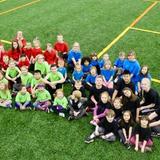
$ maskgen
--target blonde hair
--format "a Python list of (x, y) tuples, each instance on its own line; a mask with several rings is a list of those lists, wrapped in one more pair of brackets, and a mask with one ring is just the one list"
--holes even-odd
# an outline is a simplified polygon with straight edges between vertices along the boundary
[(75, 97), (75, 98), (80, 99), (82, 97), (82, 93), (78, 90), (74, 90), (76, 91), (73, 91), (72, 95), (76, 96)]
[(115, 113), (114, 110), (111, 109), (110, 108), (106, 114), (107, 117), (115, 117)]

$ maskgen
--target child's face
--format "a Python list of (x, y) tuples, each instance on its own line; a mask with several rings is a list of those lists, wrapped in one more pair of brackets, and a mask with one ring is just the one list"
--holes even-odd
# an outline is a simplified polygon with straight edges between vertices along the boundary
[(96, 75), (96, 69), (91, 69), (91, 73), (92, 75)]
[(73, 51), (78, 52), (79, 52), (80, 48), (81, 47), (77, 44), (76, 43), (73, 47)]
[(62, 35), (58, 35), (57, 38), (58, 43), (59, 42), (63, 42), (63, 36)]
[(64, 61), (60, 60), (58, 62), (58, 67), (64, 67)]
[(119, 99), (115, 99), (113, 103), (115, 109), (120, 109), (122, 105)]
[(80, 65), (76, 66), (76, 71), (80, 72), (82, 69)]
[(63, 98), (64, 96), (63, 92), (59, 91), (57, 93), (57, 97), (59, 98)]
[(27, 42), (29, 43), (26, 43), (26, 47), (27, 49), (31, 49), (32, 47), (31, 43)]
[(109, 55), (107, 54), (106, 53), (103, 57), (104, 62), (105, 61), (108, 61), (109, 59)]
[(41, 74), (39, 73), (34, 73), (34, 78), (37, 80), (41, 78)]
[(123, 93), (126, 97), (130, 98), (131, 96), (131, 91), (129, 90), (124, 90)]
[(145, 75), (147, 73), (148, 69), (146, 66), (144, 67), (143, 67), (141, 71), (143, 75), (144, 74)]
[(16, 63), (12, 62), (10, 64), (9, 62), (9, 66), (11, 69), (15, 68), (15, 64)]
[(75, 82), (75, 88), (79, 90), (82, 86), (82, 83), (78, 82), (80, 83)]
[(53, 67), (51, 67), (51, 71), (54, 73), (57, 72), (57, 67), (55, 66)]
[(120, 60), (124, 60), (125, 59), (125, 55), (120, 55), (119, 58)]
[(4, 62), (8, 62), (9, 61), (9, 57), (5, 55), (4, 57), (3, 55), (3, 60)]
[(97, 56), (93, 56), (92, 59), (92, 60), (96, 61), (94, 60), (97, 60)]
[(148, 81), (146, 81), (142, 80), (141, 85), (142, 90), (147, 91), (150, 89), (150, 85)]
[(47, 51), (50, 52), (52, 51), (52, 46), (51, 45), (47, 45)]
[(13, 48), (16, 49), (17, 49), (18, 45), (18, 43), (17, 42), (13, 42)]
[(17, 38), (22, 38), (23, 37), (23, 33), (20, 31), (18, 31), (17, 34)]
[(131, 76), (129, 74), (125, 74), (124, 76), (123, 74), (123, 79), (126, 83), (130, 82)]
[(3, 45), (0, 45), (0, 53), (2, 51), (3, 53), (4, 49)]
[(24, 67), (21, 68), (21, 72), (23, 75), (27, 75), (28, 73), (28, 69)]
[(112, 123), (114, 119), (114, 117), (110, 116), (106, 116), (107, 121), (110, 123)]
[(39, 92), (40, 91), (44, 91), (44, 87), (40, 86), (42, 87), (38, 87)]
[(4, 83), (0, 83), (0, 90), (4, 90), (5, 88), (5, 84)]
[(43, 63), (44, 61), (44, 57), (38, 57), (37, 62), (39, 63)]
[(86, 61), (84, 61), (84, 65), (87, 66), (89, 65), (89, 63), (86, 59)]
[(125, 122), (128, 122), (130, 119), (130, 114), (127, 112), (126, 111), (123, 115), (123, 118)]
[(22, 87), (21, 92), (23, 94), (25, 94), (27, 92), (26, 87)]
[(95, 81), (96, 85), (100, 85), (99, 86), (103, 84), (103, 82), (102, 78), (96, 78), (96, 83)]
[(105, 64), (105, 69), (109, 70), (111, 67), (111, 65), (109, 64)]
[(147, 121), (149, 120), (143, 119), (141, 121), (140, 119), (140, 124), (144, 126), (147, 126), (149, 122)]
[(24, 56), (20, 58), (21, 61), (25, 61), (26, 59), (26, 57)]
[(129, 55), (128, 56), (128, 60), (130, 60), (131, 61), (135, 59), (135, 55), (133, 54)]
[(39, 42), (37, 41), (33, 41), (33, 44), (35, 48), (39, 48), (40, 46)]
[(101, 100), (103, 103), (107, 103), (108, 101), (108, 95), (104, 94), (101, 95)]

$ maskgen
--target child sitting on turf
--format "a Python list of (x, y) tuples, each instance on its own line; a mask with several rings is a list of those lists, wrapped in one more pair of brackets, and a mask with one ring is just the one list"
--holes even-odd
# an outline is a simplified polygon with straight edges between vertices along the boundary
[(144, 116), (140, 117), (140, 124), (136, 126), (134, 136), (131, 137), (130, 142), (131, 144), (135, 145), (135, 151), (139, 151), (137, 150), (141, 149), (141, 152), (144, 153), (145, 151), (149, 151), (153, 150), (151, 148), (153, 144), (153, 142), (151, 138), (151, 130), (149, 126), (149, 121), (147, 116)]
[(118, 123), (119, 122), (122, 116), (123, 108), (122, 99), (120, 97), (116, 97), (113, 102), (113, 110), (114, 110), (116, 117), (115, 115), (115, 119)]
[(54, 49), (58, 52), (59, 57), (63, 58), (65, 62), (66, 60), (67, 62), (68, 54), (68, 50), (69, 48), (67, 42), (66, 43), (63, 39), (63, 35), (62, 34), (58, 34), (57, 37), (57, 41), (54, 45)]
[(100, 96), (100, 100), (97, 105), (96, 104), (93, 112), (93, 119), (90, 123), (94, 125), (96, 125), (100, 122), (98, 121), (101, 121), (103, 117), (104, 118), (109, 109), (113, 108), (112, 107), (110, 102), (109, 101), (110, 98), (108, 92), (104, 91), (106, 92), (102, 92)]
[(33, 78), (33, 75), (29, 72), (28, 71), (28, 67), (24, 66), (21, 67), (21, 72), (20, 76), (21, 80), (21, 84), (25, 86), (27, 90), (27, 91), (31, 93), (31, 82)]
[(27, 66), (29, 69), (30, 64), (29, 60), (25, 54), (23, 53), (22, 53), (19, 59), (18, 63), (18, 67), (21, 68), (23, 66)]
[(115, 112), (114, 111), (110, 109), (111, 110), (108, 110), (107, 114), (106, 112), (105, 118), (102, 119), (98, 124), (99, 125), (96, 125), (95, 131), (88, 137), (87, 137), (85, 141), (86, 143), (90, 143), (93, 142), (96, 137), (98, 137), (110, 142), (112, 142), (116, 140), (117, 131), (118, 129), (118, 125), (116, 121), (114, 120), (115, 114)]
[(120, 139), (120, 140), (129, 150), (130, 148), (130, 140), (133, 133), (134, 123), (134, 121), (133, 121), (131, 112), (128, 110), (127, 110), (123, 112), (123, 114), (122, 118), (120, 122), (120, 130), (119, 128), (118, 132)]
[(70, 117), (69, 115), (68, 120), (78, 119), (85, 115), (86, 113), (86, 108), (85, 110), (87, 98), (82, 97), (82, 93), (78, 90), (74, 90), (76, 91), (73, 91), (71, 96), (68, 97), (68, 101), (69, 103), (68, 105), (70, 110), (69, 113)]
[(36, 60), (34, 67), (34, 70), (40, 70), (42, 75), (42, 77), (44, 77), (49, 73), (50, 69), (50, 67), (46, 61), (44, 61), (44, 56), (40, 54), (41, 55), (37, 55)]
[(44, 80), (41, 75), (41, 71), (37, 70), (34, 71), (34, 76), (32, 80), (31, 81), (31, 92), (33, 95), (35, 91), (37, 86), (42, 83), (44, 83)]
[(44, 53), (44, 57), (46, 62), (48, 62), (49, 65), (56, 64), (58, 59), (57, 55), (57, 51), (54, 49), (53, 48), (51, 43), (47, 43), (47, 47)]
[(6, 72), (7, 68), (8, 68), (10, 59), (9, 58), (8, 54), (4, 54), (1, 62), (0, 61), (1, 70), (4, 72)]
[(51, 96), (49, 92), (45, 89), (45, 85), (43, 84), (39, 84), (37, 87), (36, 91), (35, 92), (32, 96), (34, 97), (32, 98), (36, 98), (36, 100), (33, 104), (35, 111), (36, 109), (48, 112), (49, 110), (49, 108), (51, 104)]
[(60, 115), (58, 116), (66, 117), (68, 113), (68, 101), (66, 97), (65, 98), (64, 93), (62, 89), (57, 89), (55, 93), (55, 97), (53, 103), (53, 105), (50, 110), (55, 112), (56, 113)]
[(85, 88), (86, 86), (86, 89), (90, 90), (90, 89), (94, 84), (95, 86), (95, 82), (97, 75), (97, 68), (94, 66), (92, 66), (90, 70), (90, 74), (88, 74), (85, 80), (86, 84)]
[(104, 86), (106, 86), (108, 88), (113, 88), (113, 79), (114, 71), (111, 66), (111, 62), (109, 61), (108, 61), (104, 64), (104, 68), (101, 69), (101, 75), (103, 76), (104, 82)]
[(80, 64), (76, 64), (75, 67), (73, 74), (72, 72), (72, 76), (73, 82), (74, 82), (78, 80), (83, 80), (83, 78), (84, 74), (82, 70), (82, 66)]
[(0, 85), (0, 106), (5, 107), (11, 108), (12, 107), (11, 103), (12, 105), (12, 98), (9, 90), (7, 85), (5, 83), (1, 82)]
[(77, 64), (81, 65), (82, 53), (80, 50), (80, 44), (77, 42), (76, 41), (73, 45), (73, 48), (69, 51), (68, 56), (67, 63), (68, 61), (68, 66), (71, 71), (71, 73), (74, 69), (74, 68), (76, 65)]
[(90, 71), (91, 66), (90, 61), (91, 61), (89, 57), (83, 57), (82, 60), (82, 70), (84, 74), (84, 78), (86, 78)]
[(118, 69), (121, 69), (122, 70), (125, 59), (125, 51), (124, 53), (123, 51), (119, 53), (119, 58), (116, 59), (114, 63), (114, 68), (117, 72)]
[(15, 109), (26, 110), (26, 109), (31, 107), (31, 97), (29, 91), (28, 93), (26, 87), (22, 85), (21, 88), (21, 89), (16, 96), (15, 103)]
[(98, 62), (100, 69), (104, 67), (104, 64), (108, 61), (110, 61), (110, 58), (108, 53), (106, 53), (104, 54), (102, 59), (98, 60)]
[(16, 67), (15, 62), (16, 61), (11, 60), (9, 63), (9, 67), (7, 68), (6, 75), (6, 79), (9, 81), (9, 85), (10, 89), (13, 89), (13, 85), (17, 83), (17, 84), (20, 83), (20, 73), (21, 73), (18, 67)]
[(91, 66), (93, 66), (97, 68), (97, 72), (99, 75), (100, 71), (99, 62), (98, 58), (97, 53), (91, 53), (90, 57), (91, 59), (91, 63), (90, 61)]
[(137, 83), (138, 87), (138, 93), (142, 92), (141, 91), (141, 86), (140, 85), (143, 78), (147, 78), (151, 80), (151, 76), (149, 72), (149, 69), (147, 65), (146, 65), (142, 66), (142, 67), (139, 74), (137, 75), (137, 79), (138, 85)]
[(85, 89), (82, 83), (82, 81), (75, 81), (75, 83), (74, 83), (72, 92), (76, 90), (79, 90), (81, 92), (82, 96), (82, 97), (86, 97)]
[(11, 48), (8, 52), (8, 56), (9, 54), (10, 59), (15, 60), (17, 63), (19, 59), (21, 54), (21, 50), (19, 45), (17, 41), (15, 40), (13, 40), (11, 46)]
[(65, 66), (65, 63), (63, 59), (59, 58), (58, 61), (58, 67), (57, 71), (61, 73), (63, 75), (65, 82), (67, 78), (67, 70)]

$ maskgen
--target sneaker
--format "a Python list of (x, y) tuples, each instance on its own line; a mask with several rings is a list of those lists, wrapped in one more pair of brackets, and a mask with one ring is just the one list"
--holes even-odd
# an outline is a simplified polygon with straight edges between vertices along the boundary
[(59, 116), (64, 117), (65, 117), (65, 114), (63, 113), (59, 113)]
[(145, 147), (145, 151), (148, 152), (152, 152), (152, 148), (150, 147)]
[(90, 136), (86, 138), (84, 142), (89, 144), (90, 143), (94, 142), (94, 138), (90, 138)]
[(69, 121), (73, 120), (73, 117), (69, 116), (68, 119)]
[(160, 137), (160, 133), (152, 132), (151, 135), (153, 137)]

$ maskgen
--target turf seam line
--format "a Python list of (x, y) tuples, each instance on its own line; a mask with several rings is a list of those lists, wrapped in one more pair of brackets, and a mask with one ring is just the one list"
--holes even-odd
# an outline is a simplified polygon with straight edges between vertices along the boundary
[(100, 57), (106, 52), (117, 42), (131, 29), (131, 27), (135, 26), (150, 10), (159, 2), (155, 2), (153, 3), (139, 16), (128, 26), (125, 30), (121, 33), (108, 45), (98, 54), (98, 59)]
[(16, 7), (8, 10), (0, 13), (0, 16), (11, 12), (25, 7), (28, 6), (29, 6), (35, 3), (40, 2), (40, 0), (36, 0), (31, 2), (30, 2)]
[(146, 29), (139, 28), (133, 27), (130, 28), (130, 29), (138, 31), (146, 32), (155, 34), (159, 34), (160, 36), (160, 32)]

